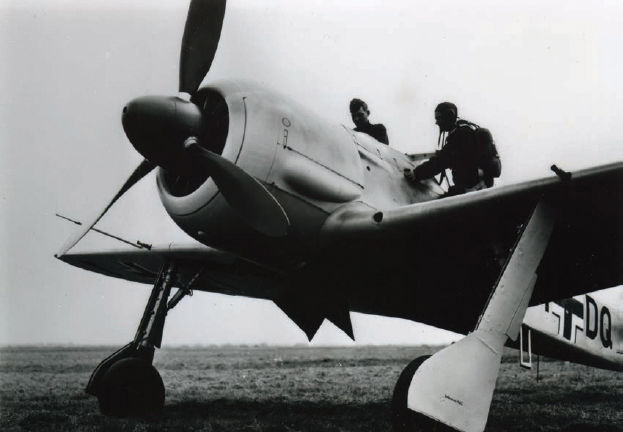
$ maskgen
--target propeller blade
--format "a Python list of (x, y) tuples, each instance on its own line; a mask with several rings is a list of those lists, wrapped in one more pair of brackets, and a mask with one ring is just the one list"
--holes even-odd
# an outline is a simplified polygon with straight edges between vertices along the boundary
[(193, 138), (186, 141), (186, 149), (191, 152), (195, 163), (199, 163), (209, 173), (227, 202), (248, 225), (259, 232), (272, 237), (279, 237), (287, 234), (290, 223), (284, 210), (272, 194), (256, 179), (228, 160), (202, 147)]
[(190, 5), (181, 46), (179, 87), (179, 91), (192, 94), (197, 90), (201, 82), (209, 70), (215, 55), (221, 32), (225, 12), (226, 0), (192, 0)]
[(137, 167), (110, 202), (98, 215), (90, 224), (84, 224), (80, 231), (76, 232), (74, 236), (70, 237), (61, 250), (55, 255), (59, 258), (65, 254), (81, 240), (88, 232), (104, 215), (116, 201), (136, 183), (150, 172), (157, 166), (145, 159)]

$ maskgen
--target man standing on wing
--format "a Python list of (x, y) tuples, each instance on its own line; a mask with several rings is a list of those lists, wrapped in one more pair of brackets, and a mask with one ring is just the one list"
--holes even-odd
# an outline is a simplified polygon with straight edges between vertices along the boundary
[(440, 134), (446, 132), (445, 144), (428, 160), (412, 170), (405, 170), (405, 176), (409, 181), (414, 182), (430, 178), (441, 173), (447, 169), (451, 170), (454, 184), (448, 191), (447, 195), (456, 195), (493, 186), (493, 177), (499, 177), (501, 170), (501, 163), (490, 132), (468, 121), (459, 119), (456, 105), (449, 102), (442, 102), (435, 108), (435, 120), (440, 129)]

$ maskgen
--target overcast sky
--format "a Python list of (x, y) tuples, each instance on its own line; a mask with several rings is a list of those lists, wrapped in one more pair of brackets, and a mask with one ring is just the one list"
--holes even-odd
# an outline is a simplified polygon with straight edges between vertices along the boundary
[[(218, 53), (206, 82), (223, 78), (250, 79), (292, 97), (332, 122), (350, 125), (347, 101), (356, 96), (369, 102), (372, 121), (386, 124), (392, 146), (407, 153), (433, 151), (437, 139), (432, 110), (439, 101), (456, 102), (461, 116), (492, 129), (503, 160), (502, 185), (549, 175), (552, 162), (567, 170), (623, 160), (621, 141), (623, 78), (623, 4), (619, 1), (425, 1), (229, 1)], [(4, 266), (0, 278), (0, 344), (38, 343), (123, 344), (132, 338), (150, 290), (147, 286), (111, 279), (68, 266), (52, 257), (76, 227), (53, 216), (57, 211), (82, 221), (99, 211), (141, 159), (124, 137), (119, 115), (124, 104), (138, 95), (176, 93), (180, 44), (188, 1), (0, 1), (0, 259)], [(197, 292), (169, 314), (163, 344), (203, 343), (306, 343), (305, 335), (272, 303)], [(188, 240), (167, 216), (158, 199), (153, 173), (126, 195), (97, 226), (132, 240), (159, 243)], [(444, 343), (456, 336), (407, 321), (352, 314), (358, 343)], [(348, 338), (328, 323), (317, 334), (316, 344), (348, 343)], [(107, 247), (115, 244), (91, 232), (80, 247)], [(623, 304), (623, 294), (620, 289), (607, 297), (619, 305)]]

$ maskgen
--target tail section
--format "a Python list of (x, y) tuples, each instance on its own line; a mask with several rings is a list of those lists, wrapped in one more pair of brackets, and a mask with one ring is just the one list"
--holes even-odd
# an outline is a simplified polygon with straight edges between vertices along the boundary
[[(546, 356), (607, 369), (623, 371), (623, 310), (619, 309), (614, 305), (607, 304), (599, 299), (599, 293), (592, 293), (528, 308), (523, 321), (524, 333), (530, 332), (532, 352)], [(621, 286), (616, 290), (623, 290)]]

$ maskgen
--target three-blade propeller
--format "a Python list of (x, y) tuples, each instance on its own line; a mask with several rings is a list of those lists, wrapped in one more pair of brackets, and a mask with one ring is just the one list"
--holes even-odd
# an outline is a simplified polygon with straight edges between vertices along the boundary
[[(143, 97), (129, 103), (124, 110), (123, 126), (132, 144), (145, 158), (134, 171), (106, 207), (94, 219), (68, 240), (56, 256), (62, 256), (80, 241), (122, 195), (157, 166), (167, 169), (179, 161), (186, 161), (185, 165), (203, 170), (210, 175), (227, 202), (249, 226), (261, 233), (271, 236), (282, 236), (288, 233), (289, 221), (282, 207), (262, 184), (230, 161), (202, 147), (196, 137), (204, 122), (202, 109), (192, 103), (175, 98), (155, 97)], [(179, 91), (194, 95), (211, 67), (219, 41), (225, 13), (226, 0), (191, 0), (181, 46), (180, 62)], [(163, 124), (171, 124), (171, 132), (160, 130)], [(170, 156), (171, 162), (164, 160), (163, 155)], [(171, 122), (162, 122), (163, 117)]]

